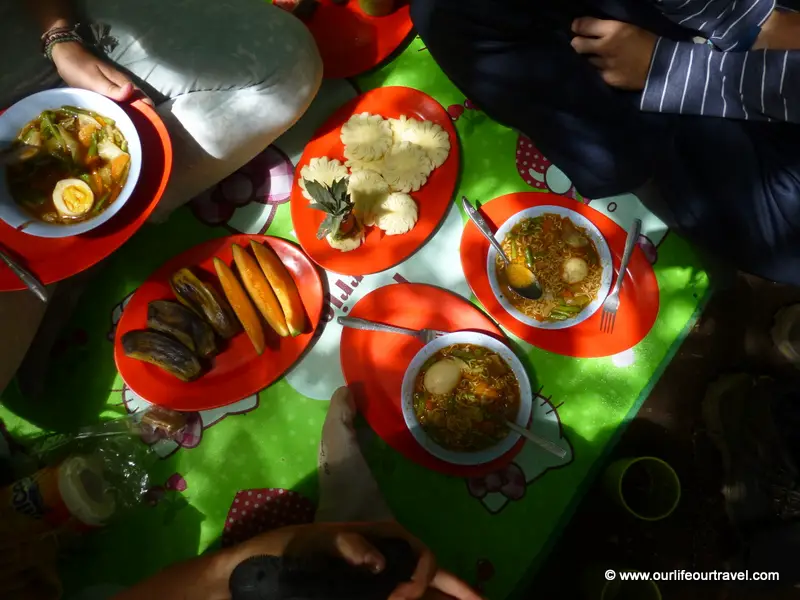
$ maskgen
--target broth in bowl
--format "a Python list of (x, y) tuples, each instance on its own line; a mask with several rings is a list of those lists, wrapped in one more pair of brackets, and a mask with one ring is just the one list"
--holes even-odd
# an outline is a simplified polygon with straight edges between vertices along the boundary
[(490, 349), (471, 344), (454, 344), (439, 350), (425, 362), (416, 377), (414, 388), (413, 403), (414, 412), (421, 426), (434, 441), (445, 449), (460, 452), (477, 452), (496, 445), (508, 436), (509, 432), (506, 421), (516, 421), (520, 406), (520, 385), (513, 371), (500, 355)]
[[(405, 371), (401, 391), (401, 409), (406, 426), (418, 445), (438, 460), (454, 465), (479, 466), (510, 459), (520, 448), (520, 435), (506, 426), (506, 419), (520, 427), (528, 427), (533, 407), (533, 391), (526, 368), (505, 341), (479, 331), (458, 331), (440, 336), (426, 344), (417, 352)], [(443, 361), (453, 361), (457, 369), (445, 362), (445, 366), (434, 366)]]
[(21, 129), (13, 144), (28, 147), (20, 160), (7, 167), (8, 188), (15, 203), (36, 219), (53, 224), (70, 225), (91, 219), (102, 213), (119, 197), (127, 180), (131, 165), (128, 143), (114, 120), (92, 111), (70, 106), (63, 106), (53, 110), (45, 110)]
[[(522, 219), (507, 233), (502, 242), (503, 250), (512, 262), (508, 267), (498, 255), (496, 262), (498, 278), (511, 305), (527, 317), (542, 322), (558, 322), (573, 320), (598, 297), (603, 285), (603, 269), (597, 248), (586, 230), (572, 222), (568, 217), (552, 213), (545, 213), (535, 217)], [(543, 289), (543, 296), (536, 300), (527, 299), (514, 292), (508, 283), (521, 284), (514, 281), (513, 265), (523, 265), (530, 269)]]

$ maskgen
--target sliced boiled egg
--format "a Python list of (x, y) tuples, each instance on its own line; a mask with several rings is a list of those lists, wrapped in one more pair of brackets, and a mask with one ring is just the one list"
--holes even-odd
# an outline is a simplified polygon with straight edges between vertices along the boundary
[(77, 217), (85, 215), (92, 207), (94, 202), (94, 194), (88, 185), (83, 180), (71, 178), (62, 180), (57, 183), (52, 194), (53, 203), (60, 216), (65, 217)]

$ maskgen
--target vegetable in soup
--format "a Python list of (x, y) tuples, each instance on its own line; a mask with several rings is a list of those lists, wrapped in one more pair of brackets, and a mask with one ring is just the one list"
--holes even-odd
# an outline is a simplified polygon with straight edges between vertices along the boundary
[(438, 351), (421, 368), (415, 382), (413, 405), (416, 416), (424, 430), (441, 446), (450, 450), (467, 452), (479, 451), (492, 446), (503, 440), (509, 434), (505, 420), (515, 421), (520, 406), (520, 393), (519, 384), (512, 370), (498, 354), (485, 348), (470, 344), (456, 344)]
[[(551, 212), (532, 218), (525, 218), (515, 225), (502, 241), (502, 247), (512, 263), (511, 271), (499, 256), (496, 263), (498, 279), (509, 302), (519, 311), (528, 317), (545, 322), (565, 321), (574, 318), (596, 298), (601, 286), (603, 269), (597, 249), (585, 229), (576, 225), (568, 218)], [(508, 283), (520, 284), (515, 278), (512, 266), (516, 264), (527, 266), (533, 273), (543, 290), (543, 295), (538, 300), (530, 300), (514, 292)]]
[(69, 225), (96, 217), (110, 206), (120, 194), (128, 176), (130, 164), (127, 142), (113, 120), (91, 111), (65, 105), (58, 109), (45, 111), (23, 128), (13, 144), (30, 146), (30, 152), (23, 153), (23, 159), (7, 166), (7, 179), (12, 198), (35, 218), (50, 223)]

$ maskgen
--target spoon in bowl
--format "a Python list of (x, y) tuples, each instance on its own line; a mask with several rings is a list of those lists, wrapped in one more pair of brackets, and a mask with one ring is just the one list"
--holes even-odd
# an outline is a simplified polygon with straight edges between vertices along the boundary
[(36, 146), (24, 144), (17, 145), (0, 148), (0, 165), (11, 165), (28, 160), (39, 153), (40, 149)]
[(522, 264), (512, 263), (503, 250), (501, 244), (497, 241), (488, 224), (482, 216), (472, 205), (465, 196), (462, 196), (462, 205), (465, 211), (481, 233), (495, 249), (506, 264), (506, 277), (510, 288), (522, 297), (537, 301), (544, 293), (533, 272)]

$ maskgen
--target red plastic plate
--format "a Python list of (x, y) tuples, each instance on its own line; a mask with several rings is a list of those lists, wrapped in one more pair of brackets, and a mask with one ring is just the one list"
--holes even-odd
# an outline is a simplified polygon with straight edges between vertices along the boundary
[[(503, 308), (491, 290), (486, 269), (489, 244), (470, 220), (464, 231), (460, 245), (461, 262), (467, 280), (473, 292), (490, 315), (502, 325), (527, 342), (542, 349), (563, 355), (586, 358), (609, 356), (628, 350), (642, 340), (655, 323), (659, 308), (659, 295), (657, 282), (652, 267), (641, 250), (635, 248), (621, 293), (620, 304), (613, 333), (603, 333), (600, 329), (601, 309), (585, 321), (567, 329), (549, 330), (532, 327), (517, 320)], [(555, 194), (531, 192), (519, 192), (493, 199), (480, 208), (484, 217), (496, 229), (509, 218), (522, 210), (539, 205), (556, 205), (568, 208), (581, 214), (597, 226), (608, 243), (611, 251), (615, 273), (618, 273), (627, 233), (610, 219), (588, 206)]]
[[(340, 356), (345, 380), (354, 393), (359, 409), (369, 424), (382, 439), (407, 458), (427, 468), (458, 477), (479, 477), (498, 470), (510, 462), (523, 446), (525, 440), (521, 440), (510, 451), (497, 460), (479, 466), (461, 466), (445, 462), (431, 455), (419, 445), (408, 430), (403, 417), (401, 405), (401, 390), (404, 373), (413, 358), (422, 347), (422, 343), (410, 336), (344, 328), (341, 339)], [(422, 284), (392, 284), (377, 289), (362, 298), (351, 310), (350, 316), (413, 329), (431, 328), (445, 331), (474, 330), (497, 336), (503, 336), (502, 331), (476, 307), (461, 297), (439, 288)]]
[[(172, 147), (169, 135), (163, 122), (154, 110), (142, 101), (137, 101), (132, 104), (122, 106), (131, 118), (139, 134), (143, 150), (143, 163), (139, 181), (131, 197), (115, 217), (98, 228), (81, 235), (65, 238), (44, 238), (28, 235), (0, 221), (0, 245), (45, 284), (60, 281), (88, 269), (114, 252), (133, 235), (146, 220), (158, 203), (166, 187), (172, 168)], [(0, 262), (0, 292), (27, 289), (17, 276), (5, 265)]]
[[(321, 316), (323, 300), (323, 287), (318, 270), (296, 246), (280, 238), (257, 235), (237, 235), (208, 241), (193, 248), (170, 260), (151, 275), (137, 290), (126, 307), (117, 328), (114, 350), (116, 364), (122, 378), (133, 391), (152, 403), (179, 411), (196, 411), (212, 409), (238, 401), (267, 387), (287, 371), (301, 356), (312, 340)], [(272, 247), (295, 280), (307, 314), (307, 331), (302, 336), (281, 338), (275, 334), (267, 337), (267, 348), (261, 356), (257, 355), (247, 335), (243, 331), (224, 343), (223, 351), (214, 358), (212, 368), (197, 380), (185, 383), (153, 365), (126, 357), (121, 346), (121, 336), (128, 331), (146, 328), (148, 302), (160, 299), (175, 299), (167, 279), (181, 267), (192, 267), (197, 274), (210, 281), (217, 281), (212, 259), (216, 256), (231, 266), (233, 261), (231, 246), (235, 243), (247, 248), (251, 239), (262, 242)], [(221, 286), (217, 283), (216, 288), (221, 294)]]
[(398, 8), (389, 15), (382, 17), (372, 17), (365, 14), (361, 9), (357, 0), (349, 0), (344, 4), (338, 4), (330, 0), (322, 0), (312, 16), (306, 22), (318, 45), (324, 66), (324, 78), (344, 78), (356, 76), (374, 68), (390, 56), (408, 37), (413, 27), (410, 16), (408, 2), (398, 1)]
[[(291, 200), (291, 212), (297, 238), (309, 257), (324, 268), (335, 273), (358, 276), (382, 271), (402, 262), (422, 246), (438, 227), (451, 203), (459, 172), (459, 148), (457, 136), (451, 120), (443, 107), (431, 97), (415, 89), (404, 87), (385, 87), (370, 91), (345, 104), (320, 128), (306, 148), (296, 168)], [(310, 203), (303, 195), (298, 183), (302, 169), (312, 158), (324, 156), (344, 162), (343, 147), (340, 138), (340, 128), (351, 116), (363, 112), (382, 115), (387, 118), (396, 118), (402, 115), (435, 122), (449, 133), (451, 146), (450, 154), (442, 166), (434, 170), (427, 182), (419, 191), (410, 193), (419, 206), (419, 218), (415, 227), (405, 235), (387, 236), (376, 227), (371, 227), (364, 243), (355, 251), (341, 252), (330, 247), (326, 240), (317, 240), (316, 233), (324, 217), (324, 213), (310, 208)]]

